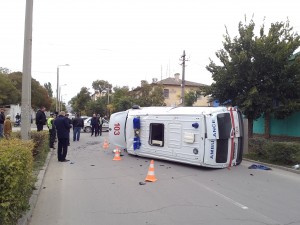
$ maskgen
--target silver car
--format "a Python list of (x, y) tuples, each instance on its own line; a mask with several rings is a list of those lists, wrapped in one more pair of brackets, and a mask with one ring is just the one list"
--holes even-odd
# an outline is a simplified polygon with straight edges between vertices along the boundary
[[(84, 126), (83, 131), (89, 133), (92, 131), (91, 121), (92, 117), (89, 117), (85, 119), (84, 122)], [(103, 122), (102, 127), (102, 132), (106, 132), (109, 131), (109, 122), (106, 120), (102, 118)]]

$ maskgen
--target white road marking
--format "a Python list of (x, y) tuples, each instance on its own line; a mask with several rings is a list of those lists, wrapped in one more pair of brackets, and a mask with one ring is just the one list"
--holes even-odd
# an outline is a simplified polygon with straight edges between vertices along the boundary
[(203, 185), (201, 185), (202, 187), (211, 192), (219, 196), (235, 205), (241, 208), (246, 210), (247, 208), (248, 210), (248, 207), (238, 202), (237, 202), (230, 198), (214, 190)]

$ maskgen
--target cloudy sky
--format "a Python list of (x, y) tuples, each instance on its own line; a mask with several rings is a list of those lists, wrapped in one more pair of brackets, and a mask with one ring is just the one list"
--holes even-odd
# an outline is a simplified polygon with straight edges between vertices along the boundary
[[(258, 29), (265, 19), (266, 26), (272, 23), (289, 20), (295, 31), (300, 32), (300, 24), (299, 1), (294, 0), (286, 1), (272, 1), (254, 0), (250, 1), (234, 0), (223, 1), (177, 0), (112, 0), (108, 1), (98, 0), (35, 0), (33, 12), (32, 77), (39, 81), (42, 85), (48, 81), (52, 84), (54, 93), (56, 93), (56, 73), (58, 65), (70, 64), (60, 68), (60, 85), (67, 84), (61, 87), (64, 101), (69, 100), (79, 92), (82, 87), (91, 88), (92, 81), (99, 80), (106, 80), (115, 86), (137, 87), (142, 79), (151, 82), (152, 78), (163, 79), (182, 71), (180, 57), (185, 49), (188, 60), (186, 70), (186, 80), (207, 84), (212, 84), (211, 75), (205, 68), (211, 58), (216, 61), (215, 52), (221, 48), (226, 25), (231, 36), (236, 36), (239, 21), (244, 21), (245, 14), (249, 20), (253, 16)], [(25, 15), (25, 0), (0, 0), (0, 67), (4, 67), (14, 71), (22, 71)]]

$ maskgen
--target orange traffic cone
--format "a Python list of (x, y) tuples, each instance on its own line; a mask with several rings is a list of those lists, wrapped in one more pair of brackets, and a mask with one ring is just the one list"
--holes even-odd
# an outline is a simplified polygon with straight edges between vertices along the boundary
[(117, 146), (114, 152), (115, 152), (115, 155), (113, 159), (114, 160), (116, 161), (121, 160), (120, 154), (120, 150), (118, 148)]
[(148, 171), (147, 178), (146, 176), (145, 181), (155, 182), (157, 180), (155, 176), (154, 169), (154, 160), (151, 160), (150, 165)]
[(105, 149), (109, 148), (109, 145), (107, 139), (105, 139), (103, 145), (104, 150)]

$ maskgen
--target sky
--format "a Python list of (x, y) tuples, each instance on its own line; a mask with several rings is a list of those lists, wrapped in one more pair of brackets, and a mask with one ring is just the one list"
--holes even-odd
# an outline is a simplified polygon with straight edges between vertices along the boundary
[[(216, 1), (184, 0), (108, 0), (34, 0), (33, 7), (32, 62), (32, 78), (36, 79), (41, 85), (50, 82), (55, 96), (56, 94), (57, 69), (59, 65), (59, 81), (61, 88), (61, 94), (63, 101), (68, 101), (78, 93), (82, 87), (87, 87), (93, 94), (92, 82), (98, 80), (106, 80), (114, 86), (127, 86), (131, 88), (139, 86), (142, 80), (146, 80), (151, 84), (153, 77), (159, 80), (174, 76), (175, 72), (182, 74), (182, 68), (180, 59), (185, 49), (187, 61), (185, 71), (185, 80), (210, 85), (213, 81), (211, 75), (205, 68), (209, 63), (209, 58), (218, 63), (215, 52), (223, 48), (222, 43), (226, 25), (231, 37), (237, 36), (238, 22), (250, 21), (252, 16), (258, 30), (264, 22), (267, 28), (271, 23), (289, 20), (295, 31), (300, 34), (300, 24), (299, 1), (291, 0), (286, 2), (276, 0), (270, 1), (258, 0), (246, 1), (240, 0)], [(23, 70), (23, 59), (25, 14), (26, 0), (0, 0), (0, 67), (8, 68), (11, 72)], [(67, 64), (71, 66), (60, 66)]]

